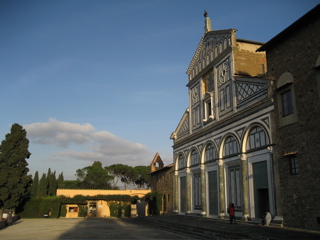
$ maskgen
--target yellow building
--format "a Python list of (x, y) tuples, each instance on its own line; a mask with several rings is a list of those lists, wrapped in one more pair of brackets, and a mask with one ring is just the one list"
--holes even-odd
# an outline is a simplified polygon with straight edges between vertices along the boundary
[[(102, 200), (95, 199), (95, 200), (90, 199), (90, 197), (100, 196), (115, 195), (125, 195), (133, 197), (136, 196), (142, 198), (147, 194), (151, 192), (150, 190), (107, 190), (77, 189), (57, 189), (56, 196), (64, 196), (70, 198), (72, 198), (78, 195), (84, 196), (88, 196), (88, 200), (86, 200), (87, 204), (88, 212), (87, 217), (110, 217), (110, 209), (109, 207), (110, 201)], [(74, 218), (78, 217), (79, 213), (80, 206), (76, 203), (72, 204), (66, 204), (67, 213), (66, 214), (66, 218)], [(144, 215), (146, 211), (146, 204), (139, 204), (140, 208), (140, 211), (137, 211), (136, 204), (131, 204), (131, 216), (137, 216), (137, 214)]]

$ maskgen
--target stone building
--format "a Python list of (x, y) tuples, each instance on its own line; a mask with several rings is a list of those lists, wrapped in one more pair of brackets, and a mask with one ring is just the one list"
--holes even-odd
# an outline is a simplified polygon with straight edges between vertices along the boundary
[(228, 203), (234, 203), (236, 207), (236, 217), (240, 218), (259, 221), (266, 210), (270, 211), (274, 217), (281, 219), (276, 201), (279, 193), (277, 170), (273, 157), (274, 133), (273, 121), (272, 82), (265, 78), (266, 68), (266, 57), (264, 52), (255, 52), (263, 43), (248, 40), (236, 39), (236, 29), (212, 30), (208, 15), (205, 11), (205, 27), (203, 35), (187, 70), (188, 78), (189, 106), (183, 115), (176, 129), (171, 136), (173, 140), (174, 168), (174, 212), (178, 214), (195, 214), (215, 218), (224, 218), (227, 214)]
[(280, 203), (283, 207), (284, 226), (320, 230), (320, 179), (319, 175), (320, 171), (320, 101), (320, 4), (306, 14), (261, 47), (258, 51), (266, 51), (268, 66), (268, 77), (274, 80), (275, 124), (275, 153), (274, 158), (278, 161), (279, 167), (280, 185), (282, 197)]
[(151, 188), (152, 192), (158, 192), (162, 194), (162, 209), (160, 213), (164, 215), (171, 214), (173, 213), (173, 187), (174, 171), (173, 164), (168, 165), (164, 166), (163, 162), (158, 153), (157, 152), (151, 164), (151, 170), (150, 174), (151, 184)]

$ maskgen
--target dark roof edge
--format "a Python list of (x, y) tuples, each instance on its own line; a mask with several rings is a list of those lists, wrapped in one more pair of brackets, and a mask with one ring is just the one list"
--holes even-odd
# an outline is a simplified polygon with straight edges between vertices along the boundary
[(173, 163), (168, 165), (163, 167), (163, 168), (155, 170), (156, 171), (150, 172), (147, 174), (151, 174), (162, 171), (163, 170), (168, 169), (172, 167), (173, 167)]
[(237, 39), (235, 40), (239, 42), (250, 43), (260, 45), (262, 45), (266, 43), (255, 41), (243, 39)]
[(272, 46), (276, 43), (280, 41), (284, 38), (286, 38), (287, 35), (295, 32), (296, 28), (298, 28), (302, 26), (304, 26), (305, 23), (310, 21), (311, 20), (320, 16), (319, 11), (320, 13), (320, 4), (317, 5), (312, 9), (300, 18), (293, 23), (288, 27), (282, 31), (270, 40), (257, 50), (258, 51), (265, 51), (268, 49), (272, 48)]

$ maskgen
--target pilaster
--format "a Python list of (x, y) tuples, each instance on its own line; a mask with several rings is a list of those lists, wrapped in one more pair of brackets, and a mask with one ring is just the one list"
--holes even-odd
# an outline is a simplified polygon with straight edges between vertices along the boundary
[(173, 189), (174, 197), (174, 207), (173, 212), (176, 214), (180, 213), (179, 212), (179, 188), (178, 183), (179, 185), (179, 180), (178, 171), (175, 171), (174, 182), (174, 191)]
[(206, 193), (205, 176), (205, 168), (204, 164), (201, 164), (201, 200), (202, 210), (201, 214), (202, 216), (206, 216), (207, 212), (206, 197)]
[(247, 159), (246, 154), (242, 154), (240, 155), (241, 163), (241, 169), (242, 185), (243, 195), (242, 193), (243, 211), (243, 217), (245, 221), (247, 221), (249, 217), (249, 197), (248, 182), (247, 163)]
[(219, 218), (223, 218), (225, 215), (225, 188), (224, 173), (224, 169), (223, 160), (219, 159), (220, 160), (217, 160), (218, 165), (219, 177), (219, 189), (220, 205), (220, 209)]
[(189, 168), (186, 168), (186, 172), (187, 176), (186, 175), (187, 181), (187, 210), (186, 214), (190, 214), (191, 212), (191, 196), (192, 198), (191, 194), (192, 192), (191, 188), (192, 184), (191, 183), (191, 173)]

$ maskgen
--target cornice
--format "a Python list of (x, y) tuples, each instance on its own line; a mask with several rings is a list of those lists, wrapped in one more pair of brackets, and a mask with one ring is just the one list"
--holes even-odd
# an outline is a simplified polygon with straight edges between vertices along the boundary
[(269, 107), (273, 105), (272, 99), (269, 98), (267, 99), (259, 102), (245, 109), (238, 112), (232, 114), (224, 119), (218, 121), (211, 124), (207, 126), (203, 127), (203, 129), (184, 138), (179, 141), (176, 140), (173, 146), (173, 150), (182, 146), (203, 136), (207, 135), (224, 127), (232, 124), (240, 120), (260, 111)]

